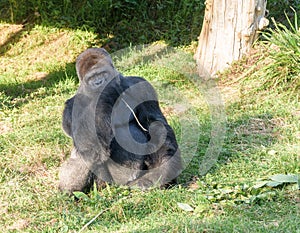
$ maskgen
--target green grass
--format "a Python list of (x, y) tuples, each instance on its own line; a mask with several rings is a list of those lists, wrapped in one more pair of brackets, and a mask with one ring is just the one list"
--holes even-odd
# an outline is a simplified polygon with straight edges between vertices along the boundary
[(266, 50), (268, 50), (267, 58), (263, 58), (260, 62), (263, 63), (261, 69), (255, 73), (256, 76), (261, 76), (264, 81), (260, 87), (270, 89), (277, 89), (280, 91), (283, 89), (289, 89), (292, 94), (299, 92), (300, 86), (300, 70), (299, 66), (300, 60), (300, 32), (298, 26), (298, 21), (296, 12), (295, 11), (294, 22), (290, 21), (287, 15), (286, 16), (289, 24), (288, 27), (282, 24), (278, 24), (273, 18), (273, 22), (276, 28), (263, 33), (263, 37), (266, 42)]
[[(237, 76), (229, 72), (223, 75), (220, 90), (223, 95), (227, 120), (227, 131), (218, 161), (206, 176), (199, 176), (199, 162), (205, 155), (211, 135), (212, 124), (210, 112), (204, 97), (190, 80), (176, 69), (165, 68), (156, 64), (139, 62), (123, 72), (128, 75), (141, 75), (151, 81), (156, 88), (163, 108), (181, 143), (186, 139), (181, 135), (187, 135), (189, 139), (198, 140), (197, 150), (191, 145), (182, 145), (185, 153), (193, 153), (193, 159), (179, 178), (178, 186), (165, 190), (154, 189), (145, 192), (112, 185), (100, 190), (94, 190), (77, 201), (58, 192), (58, 170), (61, 163), (69, 156), (72, 144), (69, 138), (65, 136), (61, 128), (61, 117), (64, 101), (75, 93), (78, 83), (74, 66), (75, 57), (87, 47), (100, 45), (101, 41), (93, 33), (83, 30), (58, 29), (54, 27), (36, 26), (20, 31), (18, 27), (2, 23), (0, 39), (1, 62), (0, 73), (0, 232), (77, 232), (92, 219), (97, 216), (87, 228), (89, 232), (290, 232), (299, 232), (299, 191), (295, 183), (273, 187), (263, 186), (256, 189), (257, 182), (276, 174), (300, 174), (299, 163), (300, 115), (299, 92), (285, 89), (279, 92), (274, 89), (256, 89), (252, 89), (266, 80), (253, 76), (244, 82), (239, 81)], [(186, 111), (188, 128), (181, 128), (181, 115), (176, 110), (176, 102), (190, 105), (190, 110)], [(194, 210), (189, 212), (179, 208), (178, 203), (187, 203)], [(196, 117), (200, 128), (199, 135), (195, 135), (197, 131), (192, 123)], [(243, 62), (238, 64), (240, 72), (247, 72)], [(190, 134), (182, 134), (183, 129)]]

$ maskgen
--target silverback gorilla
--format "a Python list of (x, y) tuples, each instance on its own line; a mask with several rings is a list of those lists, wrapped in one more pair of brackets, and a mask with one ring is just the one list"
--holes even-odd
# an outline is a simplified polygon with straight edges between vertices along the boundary
[(174, 132), (167, 122), (160, 109), (156, 94), (151, 84), (141, 77), (124, 77), (115, 69), (111, 57), (104, 48), (90, 48), (80, 54), (76, 61), (76, 70), (80, 81), (80, 85), (75, 96), (67, 100), (64, 108), (62, 125), (66, 134), (72, 138), (74, 146), (70, 158), (61, 166), (59, 176), (60, 182), (59, 186), (60, 190), (69, 193), (76, 191), (88, 191), (94, 182), (99, 186), (106, 182), (146, 189), (153, 186), (161, 187), (174, 182), (182, 170), (181, 158)]

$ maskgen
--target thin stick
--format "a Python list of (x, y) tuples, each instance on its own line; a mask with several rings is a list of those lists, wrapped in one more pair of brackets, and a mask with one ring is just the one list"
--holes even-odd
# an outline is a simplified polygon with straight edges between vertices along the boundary
[(148, 130), (143, 127), (139, 121), (133, 110), (126, 101), (122, 98), (121, 97), (122, 100), (132, 113), (135, 119), (140, 127), (143, 131), (147, 132)]
[(106, 209), (105, 209), (100, 212), (92, 219), (79, 230), (78, 233), (82, 232), (84, 230), (92, 223), (101, 215), (108, 210), (110, 209), (108, 208)]

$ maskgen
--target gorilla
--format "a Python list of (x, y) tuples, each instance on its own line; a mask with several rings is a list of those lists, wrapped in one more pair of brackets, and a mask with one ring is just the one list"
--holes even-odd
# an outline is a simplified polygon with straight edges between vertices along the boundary
[(76, 191), (88, 192), (94, 182), (99, 186), (111, 183), (144, 189), (152, 187), (165, 187), (175, 182), (177, 177), (182, 172), (182, 163), (180, 153), (174, 132), (161, 111), (155, 91), (149, 82), (140, 77), (131, 76), (125, 77), (115, 69), (112, 59), (106, 50), (102, 48), (90, 48), (80, 54), (76, 60), (76, 71), (79, 78), (80, 84), (76, 94), (65, 102), (62, 124), (64, 132), (73, 139), (73, 147), (70, 158), (62, 164), (59, 173), (59, 190), (70, 194)]

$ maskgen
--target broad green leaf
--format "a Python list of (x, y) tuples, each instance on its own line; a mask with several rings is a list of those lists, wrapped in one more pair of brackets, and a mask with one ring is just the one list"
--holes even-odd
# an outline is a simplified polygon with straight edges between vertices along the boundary
[(85, 201), (89, 200), (89, 198), (85, 193), (77, 191), (73, 192), (74, 196), (79, 199), (85, 200)]
[(298, 181), (298, 176), (296, 175), (287, 175), (281, 174), (277, 174), (272, 176), (271, 175), (270, 179), (276, 182), (287, 183), (297, 183)]
[(196, 205), (195, 212), (198, 213), (202, 213), (210, 210), (210, 205), (206, 204), (201, 204), (197, 206)]
[(260, 194), (256, 196), (256, 198), (261, 199), (270, 198), (276, 196), (276, 192), (267, 192)]
[(272, 187), (276, 187), (283, 184), (283, 182), (271, 181), (270, 181), (266, 183), (267, 186)]
[(229, 188), (222, 189), (220, 190), (222, 194), (229, 194), (234, 192), (234, 190), (233, 190), (228, 187)]

